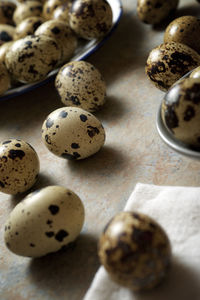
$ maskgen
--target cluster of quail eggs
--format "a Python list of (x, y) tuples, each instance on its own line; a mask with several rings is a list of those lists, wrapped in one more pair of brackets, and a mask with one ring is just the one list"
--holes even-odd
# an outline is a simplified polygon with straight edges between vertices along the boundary
[[(111, 25), (112, 13), (104, 0), (93, 0), (93, 7), (90, 0), (76, 0), (72, 3), (60, 0), (49, 0), (44, 3), (42, 17), (40, 13), (33, 16), (30, 22), (19, 18), (26, 14), (22, 7), (34, 5), (35, 1), (21, 1), (14, 13), (13, 20), (23, 28), (22, 23), (32, 25), (36, 19), (41, 23), (35, 31), (35, 35), (22, 37), (20, 30), (16, 30), (16, 35), (21, 38), (13, 44), (9, 49), (5, 59), (6, 66), (10, 66), (14, 80), (22, 82), (31, 82), (31, 80), (39, 80), (42, 72), (49, 73), (49, 66), (54, 67), (69, 59), (75, 49), (77, 41), (70, 28), (65, 26), (61, 22), (58, 28), (56, 19), (61, 16), (79, 36), (89, 39), (100, 36), (108, 31)], [(85, 159), (99, 151), (105, 142), (105, 131), (101, 123), (93, 114), (106, 102), (106, 84), (100, 72), (90, 63), (83, 61), (71, 61), (64, 65), (58, 73), (55, 82), (55, 86), (64, 106), (50, 113), (43, 122), (42, 129), (42, 138), (48, 150), (60, 158), (75, 160)], [(100, 238), (98, 254), (101, 262), (114, 281), (135, 291), (150, 289), (159, 284), (168, 272), (171, 255), (170, 243), (164, 230), (151, 218), (138, 212), (123, 212), (115, 216), (106, 227)], [(18, 255), (32, 257), (39, 257), (59, 250), (73, 242), (81, 232), (84, 222), (84, 206), (81, 200), (73, 191), (61, 186), (49, 186), (42, 189), (31, 192), (13, 209), (5, 225), (4, 240), (9, 250)], [(8, 139), (0, 144), (0, 191), (13, 195), (27, 191), (33, 186), (38, 177), (40, 165), (38, 155), (31, 145), (24, 141), (16, 139)], [(99, 26), (94, 26), (94, 9), (100, 12)], [(36, 64), (35, 60), (31, 61), (34, 52), (40, 59), (40, 65)], [(43, 4), (43, 0), (32, 10), (37, 12)], [(82, 11), (86, 12), (88, 23), (82, 15)], [(87, 32), (91, 26), (95, 28), (94, 32)], [(66, 19), (70, 9), (71, 18)], [(43, 55), (47, 58), (43, 62)], [(14, 55), (18, 58), (11, 59)], [(43, 18), (49, 21), (43, 22)], [(16, 13), (17, 9), (21, 13)], [(59, 37), (57, 41), (55, 35)]]
[(108, 2), (103, 0), (48, 0), (44, 1), (40, 0), (32, 0), (11, 2), (6, 0), (0, 2), (0, 71), (2, 75), (0, 81), (0, 95), (6, 92), (9, 88), (19, 84), (30, 83), (42, 80), (54, 69), (61, 67), (64, 63), (68, 62), (74, 54), (80, 39), (84, 39), (89, 40), (103, 37), (112, 28), (112, 10)]
[[(108, 3), (103, 0), (79, 0), (71, 1), (57, 0), (37, 1), (20, 1), (17, 5), (5, 1), (1, 2), (0, 20), (6, 24), (1, 26), (4, 31), (6, 26), (10, 26), (10, 31), (5, 33), (10, 34), (10, 39), (4, 37), (4, 33), (0, 35), (1, 42), (0, 55), (2, 70), (1, 74), (7, 74), (0, 79), (9, 88), (12, 82), (28, 83), (40, 80), (46, 76), (53, 68), (63, 65), (56, 78), (55, 85), (64, 106), (50, 113), (44, 121), (42, 128), (42, 138), (47, 148), (54, 154), (62, 158), (72, 160), (78, 160), (86, 158), (96, 153), (103, 145), (105, 141), (105, 131), (101, 123), (92, 113), (99, 109), (105, 103), (106, 91), (106, 84), (100, 72), (90, 63), (83, 61), (72, 61), (64, 65), (63, 63), (70, 60), (77, 46), (78, 37), (89, 39), (102, 37), (109, 31), (112, 25), (112, 12)], [(75, 240), (81, 231), (84, 221), (84, 207), (82, 202), (76, 194), (72, 191), (60, 186), (50, 186), (31, 193), (13, 209), (6, 223), (4, 238), (8, 248), (17, 255), (36, 257), (57, 251)], [(0, 143), (0, 191), (12, 195), (28, 192), (38, 179), (40, 165), (38, 155), (30, 144), (22, 140), (11, 138)], [(5, 11), (5, 5), (12, 5), (9, 21), (3, 19), (3, 14), (8, 15)], [(7, 89), (2, 89), (2, 94)]]
[[(200, 85), (200, 75), (199, 71), (200, 61), (200, 19), (195, 16), (186, 15), (181, 17), (177, 18), (170, 22), (165, 31), (164, 36), (164, 43), (154, 48), (150, 53), (147, 59), (145, 70), (148, 77), (155, 86), (161, 90), (167, 92), (162, 102), (161, 113), (161, 117), (166, 128), (175, 138), (190, 147), (194, 147), (199, 150), (200, 144), (199, 126), (200, 106), (200, 95), (199, 91)], [(178, 1), (159, 1), (159, 5), (156, 6), (157, 1), (142, 1), (138, 0), (137, 12), (140, 20), (148, 24), (156, 25), (168, 17), (170, 12), (178, 7)], [(180, 79), (189, 72), (192, 74), (188, 78)]]

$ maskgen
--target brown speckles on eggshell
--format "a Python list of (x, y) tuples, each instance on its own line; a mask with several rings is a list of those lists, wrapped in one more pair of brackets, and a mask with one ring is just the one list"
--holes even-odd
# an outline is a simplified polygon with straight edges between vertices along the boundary
[[(72, 243), (78, 236), (82, 228), (84, 220), (84, 207), (79, 197), (75, 193), (70, 190), (60, 186), (50, 186), (40, 190), (37, 194), (31, 193), (13, 209), (5, 225), (4, 237), (5, 243), (9, 245), (8, 247), (13, 253), (24, 256), (37, 257), (45, 255), (52, 252), (58, 251), (62, 247)], [(21, 214), (21, 210), (30, 211), (30, 216), (24, 213), (22, 219)], [(62, 201), (62, 205), (59, 209), (59, 214), (58, 211), (58, 206)]]
[(147, 60), (146, 67), (146, 73), (150, 80), (160, 89), (164, 91), (168, 90), (173, 84), (185, 74), (196, 67), (200, 64), (200, 57), (196, 51), (185, 45), (178, 43), (170, 42), (172, 43), (165, 43), (160, 45), (152, 50), (149, 55)]
[[(17, 80), (24, 83), (28, 83), (43, 79), (52, 69), (59, 60), (61, 56), (61, 53), (56, 43), (52, 38), (45, 36), (28, 36), (15, 42), (14, 42), (6, 55), (5, 60), (6, 66), (13, 76)], [(54, 63), (52, 66), (52, 61)]]
[(192, 146), (199, 147), (199, 142), (200, 112), (200, 78), (186, 78), (173, 86), (165, 96), (162, 105), (162, 118), (165, 125), (172, 134), (179, 140), (183, 142)]
[(0, 188), (1, 191), (10, 194), (14, 194), (21, 193), (29, 189), (35, 182), (37, 178), (36, 176), (39, 171), (39, 159), (34, 149), (27, 143), (21, 140), (19, 141), (15, 139), (10, 139), (0, 144), (1, 151), (0, 160), (0, 183), (1, 181)]
[(57, 20), (49, 20), (41, 25), (35, 32), (36, 35), (45, 35), (54, 39), (59, 46), (61, 50), (61, 57), (59, 61), (59, 66), (61, 63), (61, 65), (69, 61), (69, 60), (73, 54), (77, 46), (77, 38), (76, 36), (67, 24), (61, 21)]
[(110, 6), (108, 2), (104, 0), (75, 0), (72, 5), (71, 9), (69, 13), (69, 23), (72, 29), (81, 37), (89, 40), (94, 38), (98, 38), (103, 36), (111, 29), (112, 23), (112, 11)]
[(75, 61), (67, 64), (62, 67), (56, 77), (55, 84), (57, 90), (61, 98), (61, 101), (67, 106), (77, 106), (92, 112), (98, 110), (105, 103), (106, 89), (106, 84), (99, 71), (89, 63), (84, 61)]
[(36, 16), (41, 16), (42, 14), (42, 7), (43, 9), (42, 3), (41, 3), (38, 1), (27, 1), (27, 3), (23, 3), (19, 4), (14, 12), (13, 17), (13, 19), (16, 25), (17, 25), (27, 18), (29, 17)]
[[(73, 160), (82, 159), (87, 157), (97, 152), (103, 146), (105, 139), (105, 132), (103, 127), (99, 120), (95, 116), (91, 115), (87, 115), (87, 112), (80, 108), (71, 107), (67, 107), (58, 109), (53, 112), (46, 118), (54, 119), (54, 124), (50, 128), (46, 126), (46, 121), (44, 122), (42, 130), (43, 130), (42, 135), (45, 144), (50, 151), (59, 156), (68, 159)], [(77, 151), (73, 150), (77, 149)]]
[(152, 0), (138, 0), (137, 3), (137, 13), (140, 20), (147, 24), (158, 24), (171, 14), (177, 7), (179, 0)]
[(190, 47), (199, 53), (200, 51), (200, 42), (199, 38), (200, 34), (200, 19), (194, 16), (184, 16), (177, 18), (171, 22), (168, 26), (165, 31), (164, 40), (165, 43), (170, 42), (176, 42), (184, 44)]
[(153, 220), (147, 216), (137, 213), (135, 217), (132, 212), (121, 212), (112, 219), (106, 227), (99, 241), (99, 256), (102, 263), (114, 281), (135, 291), (150, 289), (159, 283), (166, 274), (168, 270), (171, 254), (171, 250), (169, 241), (163, 229)]

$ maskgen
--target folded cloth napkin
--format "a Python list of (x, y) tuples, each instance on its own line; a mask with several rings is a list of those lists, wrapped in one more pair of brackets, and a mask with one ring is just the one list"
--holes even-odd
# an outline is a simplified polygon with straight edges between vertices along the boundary
[(136, 293), (113, 282), (103, 267), (98, 270), (90, 287), (83, 300), (200, 300), (200, 187), (180, 187), (158, 186), (143, 184), (138, 183), (131, 195), (125, 207), (125, 211), (138, 211), (147, 214), (156, 220), (166, 231), (171, 242), (172, 248), (172, 265), (168, 277), (156, 288), (150, 291), (140, 293)]

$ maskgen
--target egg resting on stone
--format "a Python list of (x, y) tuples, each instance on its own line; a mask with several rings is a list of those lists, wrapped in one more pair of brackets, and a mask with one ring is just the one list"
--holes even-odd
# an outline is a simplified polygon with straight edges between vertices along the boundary
[(40, 165), (38, 156), (36, 152), (31, 145), (24, 141), (19, 139), (10, 139), (5, 141), (0, 144), (0, 191), (9, 194), (13, 194), (22, 193), (26, 191), (33, 186), (37, 179)]
[(170, 42), (176, 42), (184, 44), (190, 47), (199, 53), (200, 51), (200, 38), (199, 40), (200, 32), (200, 19), (194, 16), (184, 16), (177, 18), (171, 22), (168, 26), (165, 31), (164, 40), (165, 43)]
[(28, 1), (24, 3), (18, 5), (13, 15), (13, 19), (16, 25), (17, 25), (23, 21), (25, 19), (32, 16), (41, 16), (42, 14), (43, 6), (41, 2), (39, 1)]
[(75, 106), (80, 107), (86, 110), (91, 112), (96, 111), (105, 103), (106, 89), (106, 85), (104, 80), (102, 76), (98, 70), (91, 64), (87, 62), (83, 61), (72, 61), (62, 67), (58, 73), (55, 82), (55, 86), (61, 98), (61, 101), (67, 106)]
[(7, 24), (11, 25), (15, 24), (13, 22), (13, 14), (16, 8), (16, 4), (10, 1), (0, 1), (0, 24)]
[(162, 105), (161, 115), (165, 126), (177, 139), (191, 146), (200, 147), (200, 130), (199, 132), (200, 124), (200, 78), (186, 78), (175, 85), (171, 88), (165, 96)]
[(13, 43), (5, 57), (6, 66), (9, 71), (15, 79), (23, 83), (29, 83), (44, 79), (49, 72), (54, 69), (61, 57), (61, 52), (58, 45), (55, 40), (49, 37), (43, 35), (37, 36), (32, 35), (16, 41)]
[(5, 43), (12, 41), (14, 39), (15, 31), (15, 27), (10, 25), (2, 24), (0, 24), (0, 46), (4, 44)]
[(112, 219), (105, 228), (100, 238), (98, 254), (101, 262), (113, 280), (119, 284), (135, 291), (149, 290), (159, 284), (166, 275), (169, 268), (171, 256), (171, 249), (168, 237), (158, 223), (148, 216), (137, 212), (127, 212), (129, 211), (119, 213)]
[(143, 22), (147, 24), (152, 24), (152, 25), (161, 23), (161, 21), (162, 21), (175, 11), (178, 5), (179, 1), (177, 0), (158, 0), (160, 1), (154, 0), (138, 0), (137, 3), (137, 12), (139, 19)]
[(161, 90), (166, 91), (179, 79), (185, 74), (199, 65), (200, 65), (200, 57), (197, 52), (186, 45), (179, 43), (172, 42), (168, 43), (165, 43), (158, 46), (151, 51), (148, 57), (145, 70), (147, 75), (154, 85)]
[(76, 33), (76, 34), (82, 38), (90, 40), (91, 39), (103, 37), (112, 27), (112, 10), (109, 4), (106, 0), (74, 0), (71, 8), (69, 14), (69, 22), (70, 26)]
[(42, 128), (42, 137), (45, 144), (48, 149), (54, 154), (60, 157), (71, 160), (79, 160), (90, 156), (100, 150), (103, 145), (105, 141), (105, 132), (103, 127), (101, 123), (95, 116), (80, 108), (70, 107), (64, 107), (58, 109), (54, 111), (49, 115), (44, 122)]
[(16, 28), (15, 35), (15, 40), (23, 38), (27, 36), (28, 35), (33, 35), (37, 29), (44, 21), (45, 20), (41, 17), (37, 16), (32, 16), (34, 17), (29, 17), (24, 20), (20, 23), (18, 25)]
[(67, 2), (69, 2), (69, 0), (47, 0), (44, 5), (43, 8), (43, 16), (46, 20), (50, 20), (52, 17), (54, 10), (59, 6)]
[(59, 46), (61, 50), (61, 58), (59, 64), (62, 64), (68, 61), (74, 53), (77, 46), (77, 38), (76, 36), (67, 24), (62, 21), (56, 20), (49, 20), (44, 23), (36, 30), (35, 34), (38, 35), (45, 35), (55, 39)]
[(5, 225), (4, 240), (9, 250), (18, 255), (32, 257), (39, 257), (62, 249), (77, 238), (82, 228), (84, 221), (84, 207), (79, 197), (73, 192), (65, 187), (57, 186), (49, 186), (36, 191), (30, 194), (15, 207), (11, 213)]

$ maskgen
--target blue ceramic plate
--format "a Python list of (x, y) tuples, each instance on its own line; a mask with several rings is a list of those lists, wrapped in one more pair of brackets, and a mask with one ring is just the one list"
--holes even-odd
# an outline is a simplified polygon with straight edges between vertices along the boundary
[[(117, 26), (121, 17), (122, 13), (122, 5), (120, 0), (107, 0), (109, 3), (112, 9), (113, 15), (113, 24), (111, 29), (108, 34), (101, 39), (98, 39), (84, 42), (76, 49), (75, 54), (71, 59), (71, 61), (75, 61), (84, 60), (94, 52), (100, 48), (106, 41), (111, 35)], [(9, 89), (6, 93), (0, 97), (0, 100), (5, 100), (9, 98), (17, 96), (32, 90), (43, 85), (48, 82), (54, 80), (54, 79), (56, 75), (59, 70), (59, 68), (58, 68), (49, 73), (47, 77), (43, 80), (35, 83), (22, 85), (18, 87)]]

